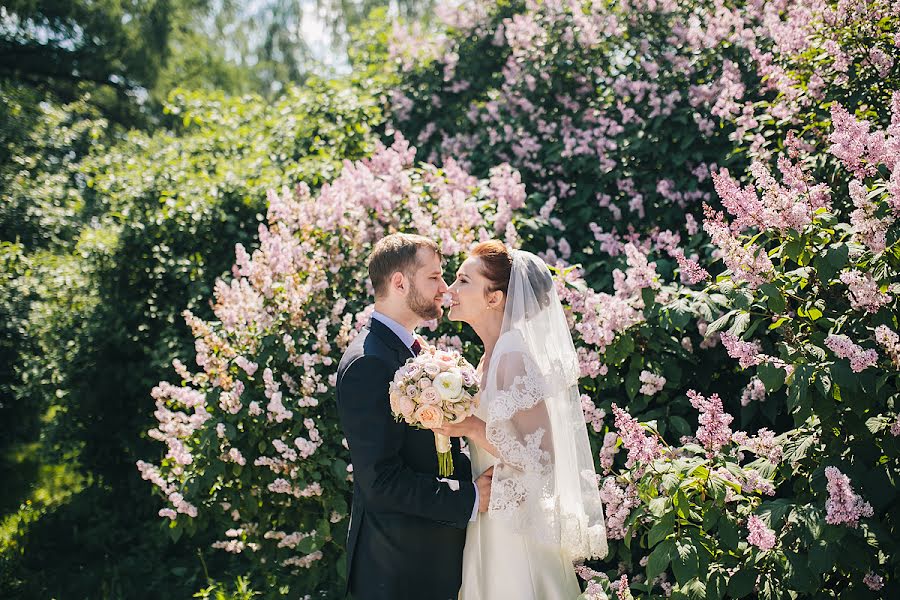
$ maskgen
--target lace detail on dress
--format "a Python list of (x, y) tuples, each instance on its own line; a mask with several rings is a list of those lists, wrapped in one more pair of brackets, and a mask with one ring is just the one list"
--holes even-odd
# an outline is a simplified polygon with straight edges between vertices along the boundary
[(544, 383), (544, 378), (533, 361), (523, 355), (525, 373), (515, 377), (513, 382), (509, 389), (497, 390), (496, 396), (492, 401), (489, 407), (489, 420), (510, 420), (516, 412), (532, 408), (544, 399), (546, 391)]

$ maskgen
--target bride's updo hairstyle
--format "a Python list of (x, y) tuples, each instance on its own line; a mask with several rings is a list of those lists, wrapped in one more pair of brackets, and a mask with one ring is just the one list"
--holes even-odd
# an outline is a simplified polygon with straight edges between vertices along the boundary
[(482, 264), (481, 273), (490, 281), (489, 292), (500, 291), (507, 295), (511, 272), (512, 262), (512, 257), (503, 243), (498, 240), (489, 240), (476, 245), (471, 252), (471, 256), (479, 258)]
[[(480, 258), (482, 263), (482, 273), (490, 282), (489, 292), (500, 290), (507, 296), (513, 260), (514, 251), (510, 252), (500, 240), (489, 240), (478, 244), (473, 248), (471, 256)], [(527, 261), (526, 270), (528, 278), (541, 309), (545, 308), (550, 303), (550, 292), (553, 286), (552, 277), (543, 262)]]

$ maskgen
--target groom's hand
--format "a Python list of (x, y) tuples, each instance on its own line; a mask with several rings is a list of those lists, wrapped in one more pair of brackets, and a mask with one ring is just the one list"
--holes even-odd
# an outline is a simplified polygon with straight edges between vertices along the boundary
[(483, 472), (475, 481), (479, 494), (479, 512), (487, 512), (490, 504), (491, 484), (494, 467), (492, 466)]

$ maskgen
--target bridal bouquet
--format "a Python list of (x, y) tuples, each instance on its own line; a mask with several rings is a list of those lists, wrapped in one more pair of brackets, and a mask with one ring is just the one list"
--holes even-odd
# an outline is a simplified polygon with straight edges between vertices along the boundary
[[(473, 414), (478, 405), (478, 383), (474, 367), (457, 352), (437, 349), (426, 344), (417, 356), (409, 359), (397, 372), (389, 388), (391, 410), (396, 419), (418, 428), (431, 429), (443, 426), (445, 422), (458, 423)], [(434, 433), (439, 465), (439, 473), (443, 478), (453, 473), (450, 437)]]

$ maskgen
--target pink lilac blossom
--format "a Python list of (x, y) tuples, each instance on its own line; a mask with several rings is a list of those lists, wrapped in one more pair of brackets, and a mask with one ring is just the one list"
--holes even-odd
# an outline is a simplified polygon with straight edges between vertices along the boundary
[(321, 560), (324, 556), (321, 551), (318, 550), (300, 557), (290, 557), (282, 561), (281, 565), (285, 567), (293, 566), (303, 568), (310, 568), (314, 562)]
[(710, 274), (694, 259), (685, 257), (683, 250), (679, 249), (671, 253), (678, 263), (680, 271), (680, 277), (682, 282), (688, 285), (693, 285), (701, 282), (710, 279)]
[(883, 306), (890, 303), (892, 299), (891, 295), (881, 291), (877, 282), (871, 274), (855, 270), (851, 270), (841, 274), (840, 279), (848, 288), (848, 295), (852, 308), (872, 313), (876, 312)]
[(598, 433), (602, 431), (606, 414), (603, 409), (598, 409), (591, 398), (585, 394), (581, 394), (581, 403), (584, 416), (585, 422), (590, 424), (594, 431)]
[(246, 463), (246, 460), (241, 453), (237, 448), (231, 448), (227, 454), (227, 460), (235, 463), (243, 467)]
[(622, 439), (622, 444), (628, 451), (628, 458), (626, 464), (626, 469), (638, 465), (638, 471), (643, 472), (650, 463), (662, 455), (662, 449), (657, 438), (652, 435), (647, 435), (644, 429), (639, 422), (614, 403), (612, 409), (615, 419), (615, 426)]
[(880, 591), (884, 586), (884, 580), (882, 576), (874, 573), (870, 571), (864, 576), (863, 581), (866, 586), (870, 589), (874, 591)]
[(747, 539), (748, 543), (757, 547), (765, 551), (770, 550), (776, 546), (776, 539), (775, 532), (771, 529), (756, 515), (752, 515), (748, 518), (747, 525), (749, 532)]
[(630, 591), (630, 587), (627, 575), (623, 574), (615, 587), (618, 600), (632, 600), (633, 597)]
[(829, 149), (830, 153), (842, 161), (847, 168), (854, 172), (856, 176), (861, 178), (872, 174), (874, 168), (864, 164), (863, 160), (869, 139), (870, 122), (864, 120), (860, 122), (839, 103), (835, 102), (831, 108), (833, 131), (829, 136), (829, 140), (832, 144)]
[(601, 468), (606, 475), (612, 470), (615, 456), (618, 452), (618, 436), (615, 432), (612, 431), (605, 433), (601, 450), (599, 454)]
[(900, 369), (900, 336), (885, 325), (879, 325), (875, 330), (875, 336), (876, 342), (884, 348), (886, 354), (891, 360), (894, 366)]
[(724, 412), (722, 402), (718, 394), (713, 394), (707, 399), (694, 390), (688, 390), (687, 395), (693, 407), (699, 411), (699, 425), (696, 435), (698, 442), (706, 448), (708, 455), (716, 455), (722, 447), (731, 441), (732, 433), (730, 427), (733, 417)]
[(844, 524), (854, 528), (858, 526), (860, 518), (873, 516), (874, 512), (872, 506), (853, 491), (848, 477), (835, 467), (829, 466), (824, 469), (827, 480), (826, 523), (834, 525), (840, 525)]
[(858, 373), (876, 364), (878, 359), (878, 353), (873, 349), (864, 349), (853, 342), (845, 335), (830, 334), (824, 344), (835, 353), (840, 358), (848, 359), (853, 372)]
[(784, 185), (778, 183), (764, 163), (758, 161), (751, 164), (751, 171), (762, 194), (758, 197), (756, 189), (753, 185), (743, 188), (731, 177), (726, 168), (713, 175), (714, 184), (724, 206), (735, 219), (732, 228), (740, 231), (752, 227), (763, 231), (771, 229), (782, 231), (789, 229), (801, 231), (812, 222), (813, 212), (830, 205), (830, 195), (827, 187), (822, 184), (812, 185), (803, 169), (782, 156), (778, 161), (778, 166), (783, 176)]
[(635, 487), (629, 484), (625, 487), (620, 486), (613, 477), (607, 477), (600, 488), (600, 497), (603, 504), (606, 517), (606, 524), (607, 534), (610, 539), (624, 539), (627, 534), (625, 527), (625, 523), (630, 515), (632, 510), (640, 504)]
[(757, 455), (767, 459), (774, 464), (780, 463), (783, 456), (783, 451), (782, 446), (777, 443), (774, 432), (766, 428), (761, 428), (754, 437), (750, 437), (744, 431), (737, 431), (732, 436), (732, 441), (740, 446), (745, 448)]
[[(624, 273), (618, 268), (613, 271), (614, 288), (619, 296), (640, 297), (640, 290), (647, 288), (659, 289), (661, 285), (656, 270), (656, 263), (648, 261), (646, 254), (635, 245), (630, 243), (625, 245), (624, 250), (627, 258), (625, 263), (629, 266)], [(644, 305), (641, 300), (640, 305)]]
[(740, 400), (741, 406), (748, 406), (753, 401), (761, 401), (765, 399), (766, 393), (765, 384), (755, 375), (744, 389)]
[(854, 233), (859, 239), (871, 252), (878, 254), (884, 251), (886, 247), (886, 237), (887, 231), (893, 219), (881, 219), (877, 217), (878, 204), (875, 200), (869, 198), (868, 191), (864, 184), (857, 180), (852, 180), (849, 185), (849, 192), (855, 208), (850, 215), (850, 222), (854, 229)]
[(745, 369), (760, 364), (764, 361), (764, 355), (761, 354), (761, 347), (759, 341), (744, 341), (740, 339), (735, 335), (727, 332), (721, 332), (720, 338), (728, 353), (733, 358), (738, 359), (741, 367)]
[(746, 281), (751, 288), (755, 288), (771, 280), (774, 267), (765, 249), (753, 244), (745, 244), (735, 237), (728, 225), (724, 221), (723, 213), (712, 210), (708, 205), (704, 205), (705, 215), (703, 228), (710, 236), (713, 243), (721, 252), (722, 259), (727, 267), (732, 273), (736, 281)]
[(642, 394), (652, 396), (662, 390), (666, 383), (666, 378), (643, 369), (638, 378), (643, 385), (642, 385), (639, 391)]

